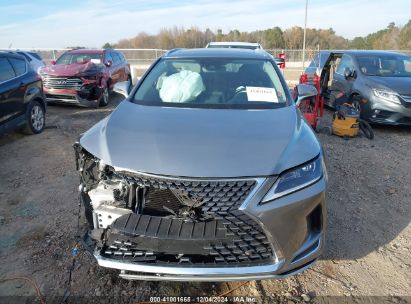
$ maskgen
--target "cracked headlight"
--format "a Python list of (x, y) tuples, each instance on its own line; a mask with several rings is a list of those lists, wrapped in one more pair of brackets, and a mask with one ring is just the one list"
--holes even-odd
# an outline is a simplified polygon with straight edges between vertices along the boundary
[(395, 92), (387, 91), (388, 90), (373, 89), (373, 92), (375, 96), (380, 98), (397, 104), (401, 104), (401, 102), (399, 98)]
[(272, 187), (265, 196), (262, 201), (263, 204), (268, 202), (297, 191), (309, 186), (315, 183), (321, 179), (324, 174), (322, 156), (317, 156), (316, 158), (304, 164), (286, 171), (280, 174), (280, 175)]

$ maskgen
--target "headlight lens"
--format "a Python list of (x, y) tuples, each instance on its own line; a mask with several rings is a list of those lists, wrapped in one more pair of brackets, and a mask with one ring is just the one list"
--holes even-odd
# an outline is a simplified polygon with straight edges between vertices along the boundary
[(384, 90), (374, 89), (373, 90), (374, 95), (380, 98), (397, 104), (401, 104), (401, 102), (396, 93)]
[(313, 184), (322, 178), (323, 174), (323, 163), (322, 158), (319, 156), (313, 160), (295, 168), (286, 171), (281, 174), (280, 175), (273, 186), (265, 196), (262, 201), (262, 203), (265, 203), (286, 195), (306, 187)]

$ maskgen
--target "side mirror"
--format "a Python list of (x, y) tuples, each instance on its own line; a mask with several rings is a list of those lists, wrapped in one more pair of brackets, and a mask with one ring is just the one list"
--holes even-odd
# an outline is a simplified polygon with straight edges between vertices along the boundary
[(351, 68), (347, 67), (344, 70), (344, 76), (346, 79), (354, 77), (355, 73)]
[(307, 98), (311, 98), (317, 96), (318, 92), (316, 88), (314, 86), (310, 85), (302, 84), (298, 84), (296, 87), (296, 105), (299, 106), (302, 100), (306, 99)]
[(105, 62), (105, 65), (108, 67), (112, 66), (112, 62), (113, 61), (109, 60)]
[(130, 82), (128, 81), (124, 81), (122, 82), (118, 82), (114, 85), (113, 90), (115, 92), (122, 95), (126, 98), (129, 96)]
[(56, 64), (56, 60), (52, 60), (51, 63), (51, 65), (55, 65)]

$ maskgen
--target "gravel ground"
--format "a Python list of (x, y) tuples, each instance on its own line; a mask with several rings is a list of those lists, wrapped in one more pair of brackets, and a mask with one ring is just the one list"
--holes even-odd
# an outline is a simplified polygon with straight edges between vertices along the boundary
[[(184, 283), (125, 281), (119, 278), (117, 272), (99, 268), (88, 252), (81, 245), (75, 264), (67, 300), (70, 303), (137, 303), (150, 300), (149, 296), (210, 296), (223, 294), (233, 289), (227, 296), (253, 296), (258, 303), (332, 302), (379, 303), (388, 301), (394, 303), (411, 303), (411, 197), (410, 193), (411, 175), (411, 128), (399, 127), (375, 127), (375, 140), (359, 137), (347, 141), (339, 137), (318, 134), (327, 155), (329, 178), (328, 203), (328, 233), (325, 253), (315, 266), (301, 274), (288, 279), (225, 283)], [(0, 136), (0, 278), (10, 278), (24, 276), (33, 278), (39, 286), (48, 303), (60, 303), (68, 285), (69, 271), (72, 264), (71, 250), (76, 242), (78, 201), (77, 196), (78, 177), (75, 169), (72, 145), (79, 135), (111, 112), (120, 100), (120, 96), (113, 96), (109, 108), (89, 109), (65, 106), (50, 106), (47, 116), (47, 128), (42, 134), (35, 136), (24, 136), (17, 132)], [(34, 289), (22, 281), (9, 281), (0, 283), (0, 303), (12, 303), (37, 302)], [(331, 112), (327, 111), (325, 121), (329, 122)], [(5, 296), (26, 296), (18, 298), (9, 298)], [(80, 222), (84, 225), (83, 216)]]

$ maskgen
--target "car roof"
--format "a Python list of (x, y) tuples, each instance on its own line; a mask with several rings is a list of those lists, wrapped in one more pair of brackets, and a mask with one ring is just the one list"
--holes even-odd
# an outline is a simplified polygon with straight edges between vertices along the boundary
[(12, 57), (20, 59), (24, 59), (26, 62), (26, 58), (22, 55), (19, 54), (14, 51), (0, 50), (0, 56), (3, 57)]
[(68, 51), (68, 53), (82, 53), (99, 54), (104, 54), (102, 53), (106, 50), (98, 49), (76, 49)]
[(260, 45), (259, 43), (243, 42), (210, 42), (209, 45), (213, 45), (230, 46), (251, 46), (260, 47)]
[(258, 59), (273, 60), (273, 57), (268, 53), (264, 51), (259, 49), (253, 50), (249, 49), (227, 48), (198, 48), (196, 49), (174, 49), (166, 53), (162, 58), (231, 58), (254, 59)]

